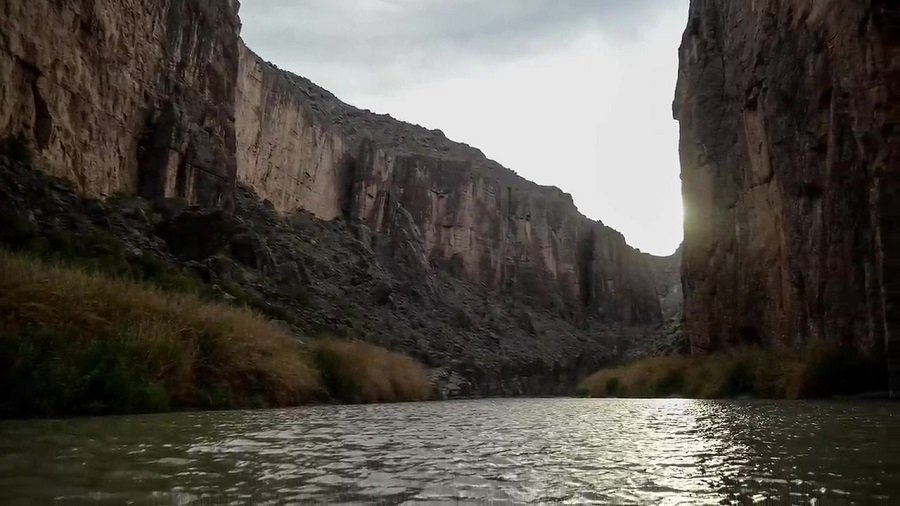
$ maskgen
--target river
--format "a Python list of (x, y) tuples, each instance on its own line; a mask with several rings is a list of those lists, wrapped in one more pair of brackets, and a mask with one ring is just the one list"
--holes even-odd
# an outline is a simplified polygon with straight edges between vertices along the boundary
[(603, 503), (779, 503), (871, 504), (900, 502), (900, 404), (881, 402), (804, 402), (665, 400), (503, 399), (361, 406), (319, 406), (284, 410), (192, 413), (54, 420), (0, 422), (0, 502), (19, 505), (45, 502), (171, 504), (330, 502), (376, 502), (386, 504), (425, 501), (465, 501)]

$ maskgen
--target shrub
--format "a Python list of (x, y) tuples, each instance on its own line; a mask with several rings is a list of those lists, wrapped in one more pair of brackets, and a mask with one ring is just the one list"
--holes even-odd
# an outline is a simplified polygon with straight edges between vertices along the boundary
[(38, 229), (13, 211), (0, 209), (0, 216), (5, 226), (0, 229), (0, 244), (11, 251), (57, 263), (62, 263), (87, 270), (134, 281), (146, 281), (166, 290), (200, 293), (207, 291), (204, 284), (198, 279), (170, 265), (160, 258), (147, 254), (128, 254), (119, 238), (107, 232), (98, 230), (81, 233), (68, 233), (52, 230), (46, 230), (40, 233)]
[(699, 398), (721, 398), (747, 396), (766, 398), (810, 398), (850, 394), (886, 389), (886, 368), (882, 361), (855, 350), (820, 341), (811, 341), (798, 349), (776, 348), (771, 349), (739, 348), (708, 355), (651, 357), (620, 367), (598, 371), (581, 382), (577, 390), (579, 396), (602, 397), (652, 397), (681, 396)]
[(330, 398), (353, 402), (423, 400), (431, 397), (431, 384), (422, 366), (408, 357), (360, 342), (319, 341), (309, 348), (250, 309), (209, 302), (196, 293), (175, 293), (149, 285), (0, 251), (0, 392), (0, 417), (42, 415), (146, 412), (188, 408), (241, 408), (294, 405)]
[(409, 357), (388, 351), (382, 348), (363, 342), (345, 342), (326, 339), (315, 342), (312, 346), (312, 352), (324, 386), (334, 398), (347, 402), (382, 402), (417, 401), (430, 399), (433, 392), (431, 382), (422, 366)]
[(308, 356), (294, 338), (250, 311), (202, 301), (197, 295), (166, 293), (152, 287), (0, 252), (0, 387), (7, 394), (0, 402), (0, 415), (156, 411), (170, 408), (278, 406), (296, 404), (313, 399), (320, 391), (317, 375), (310, 365)]

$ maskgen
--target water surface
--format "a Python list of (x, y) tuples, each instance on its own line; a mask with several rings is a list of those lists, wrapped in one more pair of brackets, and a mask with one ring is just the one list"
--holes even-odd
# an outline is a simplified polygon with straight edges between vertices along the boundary
[(362, 406), (322, 406), (287, 410), (173, 414), (64, 420), (0, 422), (0, 502), (18, 504), (42, 502), (169, 504), (371, 502), (390, 504), (425, 501), (464, 501), (602, 503), (871, 504), (900, 502), (900, 404), (872, 402), (811, 402), (636, 400), (518, 399)]

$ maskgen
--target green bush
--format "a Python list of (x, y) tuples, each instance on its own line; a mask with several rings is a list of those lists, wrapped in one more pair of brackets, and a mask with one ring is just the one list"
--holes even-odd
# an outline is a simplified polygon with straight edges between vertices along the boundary
[(165, 385), (159, 382), (153, 373), (161, 365), (146, 362), (140, 349), (127, 340), (108, 335), (82, 342), (65, 333), (46, 328), (32, 328), (0, 337), (0, 363), (5, 366), (0, 375), (0, 384), (5, 386), (5, 396), (0, 402), (0, 413), (10, 416), (35, 415), (52, 415), (60, 413), (120, 413), (162, 411), (170, 408), (170, 399)]
[(354, 374), (349, 374), (344, 370), (347, 368), (346, 361), (340, 351), (333, 346), (318, 345), (313, 347), (314, 362), (319, 372), (321, 381), (326, 390), (332, 398), (349, 403), (360, 403), (362, 399), (358, 380)]

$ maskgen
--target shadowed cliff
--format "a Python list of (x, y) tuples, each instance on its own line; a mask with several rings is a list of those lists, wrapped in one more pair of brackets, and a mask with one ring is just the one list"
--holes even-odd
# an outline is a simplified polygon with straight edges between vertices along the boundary
[(874, 0), (854, 2), (791, 0), (736, 2), (725, 0), (694, 0), (680, 52), (681, 66), (674, 113), (681, 125), (682, 176), (686, 213), (683, 269), (686, 329), (694, 351), (712, 351), (735, 345), (798, 346), (807, 341), (823, 341), (888, 359), (895, 390), (900, 383), (900, 345), (897, 341), (900, 235), (900, 9), (897, 2)]

